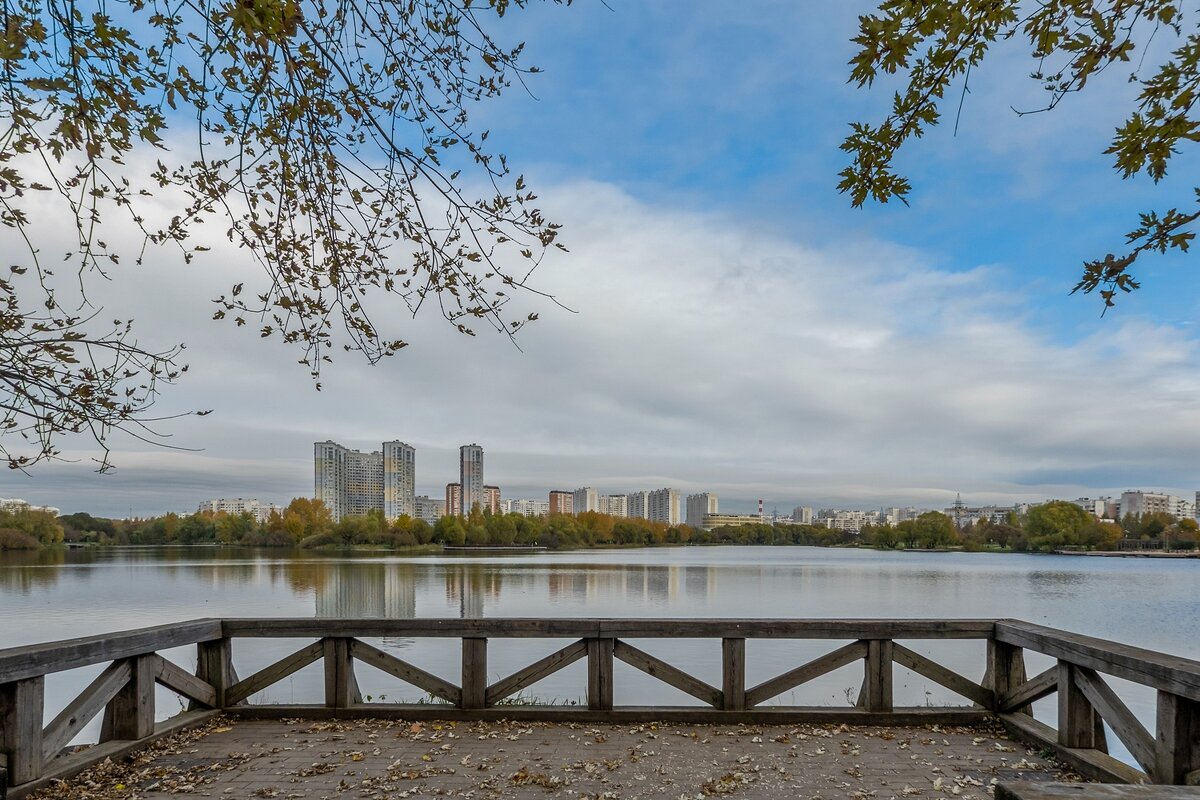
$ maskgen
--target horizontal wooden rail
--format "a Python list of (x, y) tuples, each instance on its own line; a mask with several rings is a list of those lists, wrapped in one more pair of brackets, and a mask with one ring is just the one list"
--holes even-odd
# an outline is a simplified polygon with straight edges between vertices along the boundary
[(726, 638), (863, 640), (880, 639), (989, 639), (993, 636), (995, 621), (975, 619), (776, 619), (547, 619), (543, 618), (423, 619), (228, 619), (223, 622), (223, 635), (233, 638), (318, 638), (328, 636), (363, 638), (377, 637), (512, 638)]
[[(207, 619), (0, 651), (0, 763), (7, 771), (10, 798), (16, 798), (111, 754), (130, 750), (168, 732), (207, 719), (219, 711), (249, 718), (312, 717), (316, 718), (507, 719), (588, 722), (756, 723), (841, 722), (869, 725), (968, 724), (997, 716), (1018, 738), (1053, 751), (1086, 775), (1108, 781), (1180, 784), (1200, 780), (1200, 662), (1014, 620), (944, 619), (456, 619), (303, 619)], [(827, 640), (830, 651), (752, 686), (747, 686), (747, 640)], [(786, 692), (859, 661), (862, 680), (856, 708), (764, 704)], [(618, 660), (705, 703), (701, 707), (635, 706), (622, 703), (613, 664)], [(455, 675), (437, 676), (366, 639), (459, 639), (462, 660)], [(587, 664), (586, 702), (568, 707), (510, 701), (530, 686), (582, 659)], [(692, 675), (695, 665), (645, 650), (644, 640), (709, 639), (719, 644), (720, 681), (713, 685)], [(987, 654), (979, 683), (908, 646), (915, 640), (973, 640), (986, 642)], [(893, 697), (895, 667), (913, 671), (963, 697), (964, 705), (932, 708), (896, 708)], [(288, 705), (250, 701), (295, 672), (320, 660), (324, 667), (324, 703)], [(489, 642), (507, 639), (564, 639), (567, 643), (505, 676), (489, 673)], [(45, 675), (100, 663), (107, 668), (51, 721), (45, 721)], [(362, 703), (358, 672), (375, 669), (436, 699), (430, 704)], [(298, 639), (294, 651), (241, 680), (234, 668), (234, 643), (261, 638)], [(1133, 681), (1157, 691), (1155, 725), (1144, 725), (1108, 684), (1106, 675)], [(165, 686), (192, 703), (188, 712), (172, 721), (155, 723), (154, 683)], [(62, 754), (88, 722), (102, 715), (101, 743), (69, 756)], [(1033, 719), (1033, 703), (1057, 694), (1058, 728)], [(190, 644), (197, 646), (195, 673), (158, 652)], [(1140, 770), (1108, 755), (1106, 735), (1110, 728), (1134, 756)], [(1051, 668), (1029, 679), (1024, 669), (1027, 649), (1056, 659)]]

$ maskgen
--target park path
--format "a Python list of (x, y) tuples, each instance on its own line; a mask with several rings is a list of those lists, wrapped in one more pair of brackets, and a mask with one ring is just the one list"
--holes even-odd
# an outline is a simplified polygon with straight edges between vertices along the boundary
[(840, 725), (754, 726), (643, 724), (628, 726), (545, 723), (412, 723), (396, 721), (242, 721), (221, 719), (155, 744), (126, 763), (105, 763), (34, 796), (40, 800), (154, 800), (180, 794), (198, 798), (277, 798), (283, 800), (330, 798), (389, 800), (420, 797), (493, 798), (794, 798), (830, 800), (837, 798), (990, 798), (995, 781), (1079, 779), (993, 727), (966, 728), (920, 727), (871, 728)]

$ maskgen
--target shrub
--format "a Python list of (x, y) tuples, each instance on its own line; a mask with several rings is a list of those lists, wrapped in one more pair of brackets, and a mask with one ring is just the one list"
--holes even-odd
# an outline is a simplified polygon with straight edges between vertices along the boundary
[(9, 550), (34, 550), (38, 549), (40, 545), (38, 540), (31, 535), (23, 531), (12, 528), (0, 528), (0, 551)]

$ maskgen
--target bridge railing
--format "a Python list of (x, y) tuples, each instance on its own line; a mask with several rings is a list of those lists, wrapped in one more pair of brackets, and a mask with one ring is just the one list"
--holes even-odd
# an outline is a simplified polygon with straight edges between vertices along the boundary
[[(996, 715), (1017, 737), (1050, 749), (1089, 777), (1112, 782), (1200, 783), (1200, 663), (1018, 621), (962, 619), (495, 619), (211, 619), (0, 651), (0, 781), (6, 779), (11, 797), (18, 797), (105, 758), (116, 757), (223, 712), (242, 717), (387, 717), (474, 720), (500, 719), (611, 722), (645, 721), (755, 723), (841, 722), (870, 725), (971, 724)], [(747, 682), (747, 640), (832, 640), (830, 651), (757, 683)], [(768, 705), (768, 701), (858, 661), (863, 678), (856, 707)], [(461, 663), (457, 676), (437, 675), (366, 641), (382, 637), (460, 640)], [(721, 658), (719, 686), (695, 676), (695, 666), (650, 654), (632, 642), (650, 639), (719, 639)], [(577, 661), (587, 662), (586, 705), (510, 704), (512, 696)], [(702, 702), (699, 706), (642, 706), (625, 703), (613, 680), (617, 660)], [(919, 640), (986, 641), (987, 655), (980, 681), (965, 676), (907, 646)], [(893, 674), (896, 664), (921, 675), (963, 698), (959, 706), (899, 707), (893, 701)], [(323, 703), (307, 705), (250, 702), (261, 693), (315, 662), (323, 662)], [(570, 643), (503, 676), (488, 668), (489, 642), (517, 639), (565, 639)], [(355, 670), (361, 665), (374, 668), (437, 699), (438, 703), (364, 703)], [(100, 663), (108, 666), (52, 720), (45, 721), (45, 675)], [(234, 668), (234, 653), (255, 648), (247, 639), (306, 639), (290, 654), (242, 678)], [(1128, 679), (1158, 692), (1155, 734), (1149, 732), (1101, 676)], [(167, 721), (155, 723), (155, 684), (163, 685), (190, 701), (190, 709)], [(1033, 718), (1031, 704), (1058, 692), (1058, 728)], [(72, 753), (68, 747), (90, 721), (103, 714), (99, 743)], [(1107, 754), (1105, 722), (1134, 756), (1140, 770)], [(184, 645), (197, 645), (196, 669), (191, 672), (160, 653)], [(1026, 650), (1056, 659), (1054, 667), (1030, 678), (1025, 669)]]

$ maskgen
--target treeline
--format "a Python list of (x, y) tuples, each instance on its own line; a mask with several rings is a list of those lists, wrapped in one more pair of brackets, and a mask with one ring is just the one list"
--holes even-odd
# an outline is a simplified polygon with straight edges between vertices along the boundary
[(1003, 522), (983, 522), (959, 531), (948, 515), (933, 511), (894, 526), (868, 526), (858, 534), (817, 525), (755, 524), (706, 530), (639, 519), (616, 518), (592, 512), (536, 518), (475, 510), (466, 517), (444, 517), (432, 526), (423, 521), (404, 517), (389, 523), (380, 510), (336, 522), (320, 500), (298, 498), (260, 525), (250, 514), (198, 513), (190, 515), (171, 514), (144, 520), (111, 520), (80, 513), (57, 517), (38, 511), (0, 512), (0, 549), (34, 549), (64, 541), (99, 544), (223, 544), (265, 547), (319, 547), (363, 545), (397, 548), (428, 546), (543, 546), (551, 549), (679, 544), (866, 546), (884, 549), (939, 549), (1041, 551), (1064, 549), (1115, 549), (1122, 538), (1143, 539), (1170, 549), (1196, 549), (1200, 534), (1195, 520), (1176, 520), (1166, 514), (1149, 514), (1116, 522), (1100, 521), (1074, 503), (1056, 501), (1033, 507), (1024, 517), (1013, 513)]
[(538, 546), (557, 548), (687, 543), (694, 531), (686, 526), (674, 526), (638, 519), (619, 519), (595, 513), (534, 519), (517, 514), (494, 514), (476, 509), (466, 517), (444, 517), (432, 526), (422, 520), (405, 517), (389, 522), (379, 510), (363, 516), (348, 516), (335, 523), (323, 501), (297, 497), (279, 514), (273, 514), (264, 524), (258, 524), (251, 515), (202, 512), (190, 515), (171, 514), (144, 520), (109, 520), (82, 513), (60, 517), (67, 541), (104, 545), (201, 544), (224, 544), (266, 547), (315, 547), (369, 545), (385, 547), (452, 546)]
[(32, 550), (61, 543), (64, 539), (64, 527), (55, 515), (47, 511), (27, 509), (14, 511), (0, 511), (0, 550)]
[(1165, 513), (1146, 514), (1140, 517), (1126, 516), (1121, 523), (1099, 520), (1078, 505), (1065, 501), (1053, 501), (1033, 507), (1024, 516), (1012, 512), (1004, 522), (985, 521), (958, 531), (950, 517), (939, 512), (927, 512), (916, 519), (902, 522), (895, 526), (867, 526), (860, 532), (863, 543), (883, 549), (937, 549), (960, 548), (972, 551), (991, 549), (1044, 552), (1066, 549), (1099, 550), (1116, 550), (1121, 539), (1142, 539), (1158, 541), (1167, 549), (1191, 550), (1197, 547), (1199, 527), (1194, 519), (1177, 520)]

